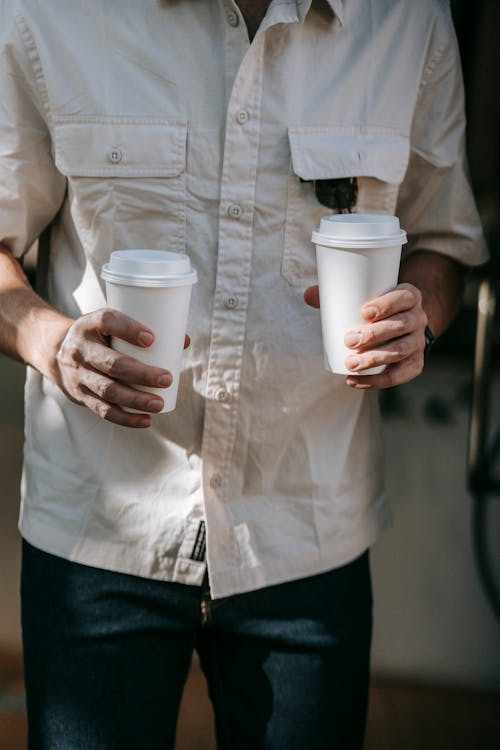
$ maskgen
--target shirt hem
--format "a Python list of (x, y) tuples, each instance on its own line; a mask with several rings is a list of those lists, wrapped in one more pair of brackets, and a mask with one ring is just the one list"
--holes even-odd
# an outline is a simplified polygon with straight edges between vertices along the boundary
[(130, 565), (131, 544), (85, 538), (81, 540), (60, 528), (50, 527), (36, 519), (20, 519), (19, 530), (24, 540), (40, 550), (76, 563), (91, 567), (148, 579), (192, 585), (202, 585), (207, 563), (180, 557), (174, 558), (166, 555), (159, 558), (158, 551), (137, 544), (137, 561)]
[[(130, 564), (131, 544), (85, 538), (83, 541), (60, 528), (56, 529), (32, 517), (20, 519), (19, 528), (22, 537), (33, 546), (47, 553), (87, 566), (148, 579), (198, 586), (202, 585), (207, 563), (179, 557), (162, 556), (159, 561), (158, 551), (141, 546), (137, 548), (138, 555), (134, 564)], [(320, 574), (347, 564), (355, 559), (371, 546), (385, 529), (391, 527), (391, 515), (388, 506), (381, 509), (378, 501), (372, 511), (378, 506), (380, 510), (363, 519), (363, 529), (353, 534), (346, 531), (339, 532), (337, 541), (332, 541), (332, 552), (306, 565), (301, 561), (294, 563), (288, 559), (283, 561), (273, 561), (272, 570), (266, 570), (263, 566), (237, 571), (233, 568), (213, 571), (210, 576), (211, 598), (217, 599)]]
[(272, 571), (266, 570), (261, 566), (245, 570), (244, 581), (240, 572), (236, 572), (232, 569), (226, 569), (210, 577), (210, 592), (213, 599), (221, 598), (320, 574), (348, 564), (357, 558), (377, 540), (383, 531), (391, 527), (392, 521), (390, 510), (386, 508), (380, 515), (363, 518), (363, 529), (351, 534), (345, 531), (339, 532), (339, 540), (332, 542), (332, 550), (330, 554), (322, 556), (320, 560), (316, 559), (309, 565), (300, 564), (292, 565), (289, 560), (282, 562), (273, 560)]

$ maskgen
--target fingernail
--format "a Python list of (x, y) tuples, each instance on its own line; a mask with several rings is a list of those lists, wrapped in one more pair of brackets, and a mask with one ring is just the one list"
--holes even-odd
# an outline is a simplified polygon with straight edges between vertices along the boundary
[(364, 383), (360, 383), (358, 378), (350, 376), (346, 380), (346, 384), (350, 387), (354, 389), (363, 390), (367, 390), (372, 388), (371, 384)]
[(376, 317), (377, 313), (377, 309), (373, 307), (366, 307), (368, 308), (363, 308), (362, 313), (364, 318), (367, 319), (372, 319)]
[(160, 376), (159, 376), (157, 380), (157, 383), (159, 387), (165, 387), (170, 385), (172, 381), (172, 378), (170, 374), (164, 374)]
[(163, 401), (160, 399), (155, 399), (157, 398), (149, 400), (147, 407), (149, 411), (159, 411), (163, 406)]
[(346, 334), (345, 339), (345, 344), (350, 347), (352, 347), (356, 346), (359, 342), (361, 338), (360, 333), (350, 332)]
[(141, 331), (138, 336), (138, 339), (141, 345), (146, 346), (150, 346), (153, 342), (154, 338), (152, 334), (146, 331)]
[(350, 356), (346, 358), (346, 365), (348, 369), (355, 369), (359, 366), (360, 362), (359, 358), (354, 356)]

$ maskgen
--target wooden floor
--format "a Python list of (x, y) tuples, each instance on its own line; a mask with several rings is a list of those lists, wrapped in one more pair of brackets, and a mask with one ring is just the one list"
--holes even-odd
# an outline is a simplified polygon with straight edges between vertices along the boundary
[[(371, 688), (370, 707), (365, 750), (500, 750), (500, 697), (381, 681), (375, 681)], [(19, 656), (0, 654), (0, 750), (24, 750), (26, 741), (26, 726), (24, 708), (22, 670)], [(184, 696), (179, 722), (176, 750), (215, 750), (211, 708), (206, 693), (204, 678), (197, 666), (193, 665)]]

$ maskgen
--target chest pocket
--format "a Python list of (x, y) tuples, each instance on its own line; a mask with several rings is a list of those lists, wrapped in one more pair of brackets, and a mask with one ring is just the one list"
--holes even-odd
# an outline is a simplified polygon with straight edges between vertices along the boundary
[(304, 287), (317, 281), (315, 250), (311, 242), (311, 230), (318, 226), (323, 216), (333, 213), (332, 209), (321, 204), (316, 195), (322, 192), (316, 189), (317, 182), (347, 178), (356, 178), (357, 186), (356, 202), (352, 210), (365, 213), (394, 213), (397, 199), (399, 185), (403, 179), (409, 159), (409, 138), (372, 128), (323, 128), (306, 127), (289, 129), (291, 164), (287, 194), (287, 210), (282, 263), (282, 274), (292, 286)]
[(55, 121), (54, 134), (55, 164), (68, 181), (68, 209), (87, 256), (98, 266), (105, 262), (113, 249), (139, 247), (185, 251), (186, 179), (185, 174), (187, 123), (151, 118), (89, 116), (60, 118)]

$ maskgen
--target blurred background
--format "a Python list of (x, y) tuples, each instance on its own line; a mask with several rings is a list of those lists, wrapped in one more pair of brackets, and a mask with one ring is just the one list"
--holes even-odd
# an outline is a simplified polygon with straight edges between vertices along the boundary
[[(368, 750), (451, 748), (491, 749), (500, 747), (500, 624), (490, 600), (500, 589), (500, 451), (493, 448), (500, 445), (500, 328), (490, 300), (482, 312), (490, 311), (491, 350), (485, 361), (486, 373), (479, 382), (484, 398), (476, 392), (474, 398), (487, 419), (483, 434), (490, 456), (490, 474), (497, 477), (497, 488), (475, 476), (473, 486), (467, 486), (467, 464), (479, 288), (483, 279), (489, 279), (493, 291), (500, 283), (500, 88), (496, 79), (500, 72), (500, 3), (496, 0), (456, 0), (451, 3), (460, 44), (466, 89), (468, 125), (467, 141), (471, 178), (491, 254), (489, 265), (473, 272), (467, 282), (464, 308), (446, 335), (437, 343), (423, 375), (412, 383), (382, 395), (387, 482), (394, 513), (394, 526), (373, 549), (372, 562), (375, 597), (375, 629), (373, 649), (373, 678), (367, 741)], [(0, 749), (20, 750), (26, 741), (21, 671), (18, 586), (20, 547), (17, 526), (23, 434), (23, 367), (0, 356)], [(211, 713), (199, 667), (194, 662), (184, 699), (179, 725), (178, 750), (210, 750), (214, 745)], [(482, 525), (473, 535), (474, 511), (479, 508)], [(479, 574), (478, 556), (485, 573), (485, 582)]]

